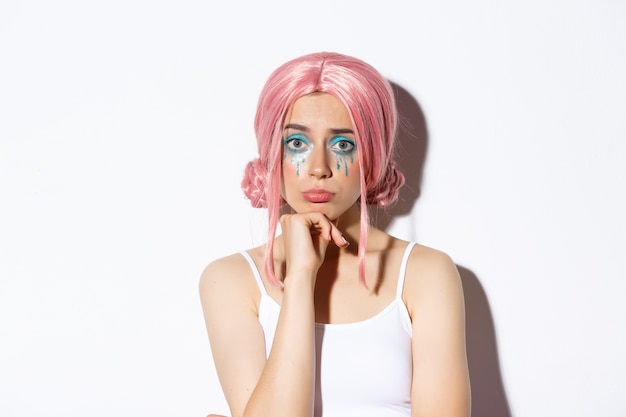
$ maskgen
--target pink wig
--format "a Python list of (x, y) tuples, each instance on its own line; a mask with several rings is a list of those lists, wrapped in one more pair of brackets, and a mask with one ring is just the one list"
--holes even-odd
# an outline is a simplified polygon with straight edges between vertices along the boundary
[(284, 202), (280, 194), (282, 150), (283, 144), (282, 137), (283, 125), (289, 109), (298, 98), (316, 92), (330, 93), (341, 101), (348, 111), (354, 128), (360, 162), (361, 200), (361, 223), (358, 249), (360, 281), (366, 286), (364, 260), (367, 237), (368, 220), (367, 205), (384, 206), (397, 200), (399, 188), (404, 184), (404, 176), (396, 167), (393, 154), (397, 123), (397, 112), (393, 92), (390, 85), (375, 68), (356, 58), (336, 53), (324, 52), (306, 55), (287, 62), (275, 70), (268, 79), (259, 98), (254, 125), (258, 144), (259, 157), (247, 164), (241, 187), (255, 208), (267, 207), (269, 222), (267, 249), (265, 253), (265, 271), (270, 282), (276, 285), (281, 285), (275, 276), (273, 264), (273, 247), (280, 207)]

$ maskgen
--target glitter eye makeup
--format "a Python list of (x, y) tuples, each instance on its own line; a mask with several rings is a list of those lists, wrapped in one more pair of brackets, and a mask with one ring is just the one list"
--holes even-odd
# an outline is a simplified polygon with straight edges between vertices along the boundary
[(330, 142), (330, 147), (335, 155), (336, 159), (336, 169), (341, 172), (342, 166), (345, 170), (345, 174), (347, 177), (349, 173), (348, 158), (351, 166), (354, 162), (354, 153), (356, 150), (356, 144), (353, 140), (343, 136), (335, 136)]
[(300, 175), (301, 166), (306, 160), (306, 158), (311, 149), (308, 139), (303, 134), (294, 134), (286, 137), (283, 141), (284, 150), (283, 161), (286, 160), (288, 155), (290, 155), (290, 163), (296, 166), (296, 174)]
[(294, 153), (300, 153), (308, 151), (310, 148), (309, 142), (305, 136), (301, 134), (294, 134), (290, 135), (283, 140), (284, 146), (287, 151)]
[[(302, 165), (306, 160), (315, 145), (310, 143), (306, 136), (300, 133), (296, 133), (288, 136), (282, 140), (284, 149), (283, 158), (283, 162), (289, 160), (290, 165), (295, 165), (296, 169), (296, 174), (300, 175)], [(334, 136), (328, 143), (328, 149), (335, 157), (336, 162), (335, 165), (336, 170), (340, 171), (344, 170), (347, 177), (349, 173), (349, 165), (354, 164), (354, 156), (356, 149), (356, 144), (354, 140), (344, 136)]]
[(330, 142), (330, 147), (335, 152), (346, 154), (352, 153), (356, 148), (356, 143), (352, 140), (346, 137), (338, 136), (333, 138)]

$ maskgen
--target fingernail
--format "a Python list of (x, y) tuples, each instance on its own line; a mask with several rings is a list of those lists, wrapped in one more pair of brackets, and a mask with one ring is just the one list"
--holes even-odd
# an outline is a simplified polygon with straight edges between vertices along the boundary
[(342, 235), (341, 237), (345, 245), (348, 246), (350, 244), (344, 236)]

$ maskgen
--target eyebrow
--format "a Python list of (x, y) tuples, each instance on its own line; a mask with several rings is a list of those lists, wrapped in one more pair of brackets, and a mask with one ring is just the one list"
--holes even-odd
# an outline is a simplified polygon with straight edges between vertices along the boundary
[[(306, 126), (297, 124), (289, 124), (285, 125), (283, 130), (291, 129), (298, 130), (304, 132), (310, 132), (310, 128)], [(334, 134), (354, 134), (354, 130), (347, 128), (335, 128), (329, 130)]]

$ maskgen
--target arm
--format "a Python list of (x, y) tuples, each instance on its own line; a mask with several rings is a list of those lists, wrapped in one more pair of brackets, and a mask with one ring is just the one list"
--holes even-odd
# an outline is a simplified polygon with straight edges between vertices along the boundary
[(323, 258), (330, 239), (344, 245), (340, 232), (324, 217), (318, 214), (285, 216), (281, 220), (283, 235), (281, 241), (285, 252), (286, 269), (281, 310), (271, 351), (266, 361), (264, 335), (258, 320), (256, 300), (259, 294), (250, 275), (249, 267), (241, 257), (237, 255), (217, 261), (208, 266), (202, 275), (200, 284), (201, 300), (217, 373), (233, 417), (247, 416), (270, 416), (309, 417), (313, 414), (315, 378), (315, 314), (313, 300), (316, 275)]
[(258, 297), (258, 290), (251, 285), (247, 285), (246, 279), (251, 273), (245, 260), (238, 254), (212, 262), (204, 271), (200, 280), (200, 297), (215, 367), (226, 399), (233, 417), (241, 417), (250, 395), (255, 387), (266, 361), (265, 354), (264, 336), (257, 318), (257, 308), (255, 301)]
[(405, 284), (405, 296), (412, 320), (413, 335), (412, 342), (413, 366), (412, 389), (412, 417), (428, 416), (465, 417), (470, 416), (470, 386), (465, 343), (465, 324), (463, 292), (459, 275), (455, 265), (447, 255), (429, 248), (419, 247), (411, 256), (408, 269), (410, 273)]

